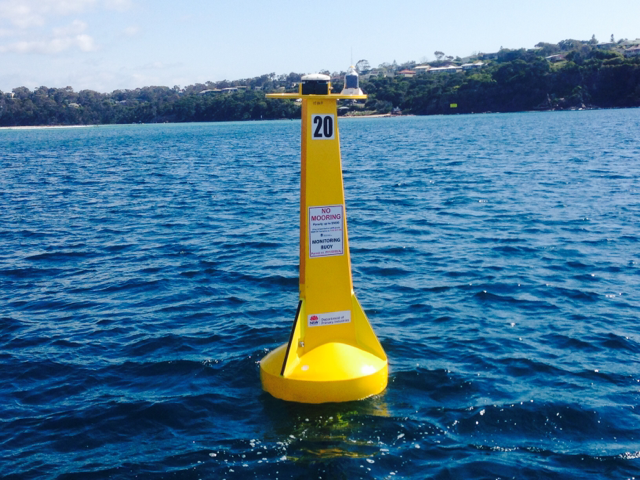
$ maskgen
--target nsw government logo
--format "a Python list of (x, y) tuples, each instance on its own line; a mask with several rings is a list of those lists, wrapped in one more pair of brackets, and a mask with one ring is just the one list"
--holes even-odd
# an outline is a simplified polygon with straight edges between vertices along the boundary
[(347, 311), (330, 312), (314, 314), (308, 315), (308, 327), (318, 327), (337, 325), (343, 324), (351, 322), (351, 310), (345, 310)]

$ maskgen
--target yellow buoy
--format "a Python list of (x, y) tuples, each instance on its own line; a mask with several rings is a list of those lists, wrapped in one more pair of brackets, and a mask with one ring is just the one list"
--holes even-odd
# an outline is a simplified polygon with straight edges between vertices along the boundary
[(337, 99), (365, 99), (367, 95), (330, 95), (331, 86), (329, 76), (317, 74), (303, 77), (297, 94), (267, 94), (269, 98), (302, 99), (302, 136), (300, 222), (300, 299), (288, 343), (277, 348), (264, 357), (259, 365), (263, 389), (279, 399), (306, 403), (342, 402), (361, 399), (380, 393), (386, 388), (388, 375), (387, 357), (354, 293), (351, 272), (337, 117)]

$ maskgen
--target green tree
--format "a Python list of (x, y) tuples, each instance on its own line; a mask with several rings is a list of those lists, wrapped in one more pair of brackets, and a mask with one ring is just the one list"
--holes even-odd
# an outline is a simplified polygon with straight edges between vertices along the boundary
[(361, 59), (356, 63), (355, 67), (357, 72), (361, 74), (370, 71), (371, 68), (368, 61), (365, 59)]

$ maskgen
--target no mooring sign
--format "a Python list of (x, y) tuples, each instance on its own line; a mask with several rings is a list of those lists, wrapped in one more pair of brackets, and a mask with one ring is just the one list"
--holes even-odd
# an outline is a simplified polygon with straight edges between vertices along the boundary
[(309, 254), (310, 258), (315, 258), (328, 256), (343, 255), (344, 251), (343, 245), (344, 231), (343, 227), (344, 223), (343, 205), (331, 205), (329, 206), (309, 207)]

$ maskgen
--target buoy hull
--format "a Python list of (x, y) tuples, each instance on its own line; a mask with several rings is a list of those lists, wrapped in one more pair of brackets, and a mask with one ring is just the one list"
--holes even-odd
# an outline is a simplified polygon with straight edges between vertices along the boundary
[(387, 357), (354, 293), (352, 279), (337, 116), (337, 95), (300, 95), (302, 102), (300, 212), (300, 250), (299, 303), (288, 343), (277, 348), (262, 360), (260, 370), (263, 389), (278, 399), (304, 403), (344, 402), (358, 400), (381, 393), (386, 387), (388, 372)]
[[(280, 346), (263, 358), (260, 364), (260, 373), (263, 389), (274, 397), (288, 401), (316, 404), (334, 402), (343, 402), (360, 400), (383, 392), (387, 386), (388, 372), (388, 362), (377, 356), (353, 346), (337, 342), (323, 345), (301, 357), (289, 377), (282, 377), (281, 370), (287, 344)], [(318, 358), (324, 358), (324, 362), (318, 362)]]

